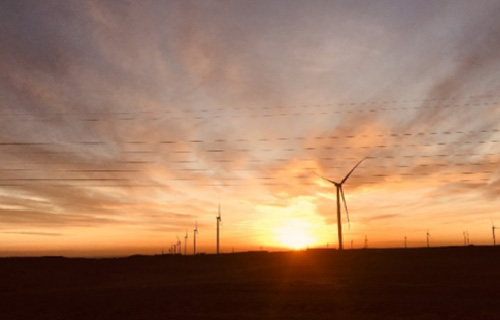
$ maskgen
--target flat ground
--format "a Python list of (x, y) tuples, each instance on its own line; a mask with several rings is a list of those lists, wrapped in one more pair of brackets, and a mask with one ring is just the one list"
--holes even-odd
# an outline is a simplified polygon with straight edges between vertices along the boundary
[(110, 259), (36, 258), (0, 258), (0, 319), (412, 319), (500, 319), (500, 247), (468, 247), (464, 248), (447, 248), (384, 250), (350, 250), (342, 252), (332, 250), (280, 253), (250, 253), (197, 256), (140, 256)]

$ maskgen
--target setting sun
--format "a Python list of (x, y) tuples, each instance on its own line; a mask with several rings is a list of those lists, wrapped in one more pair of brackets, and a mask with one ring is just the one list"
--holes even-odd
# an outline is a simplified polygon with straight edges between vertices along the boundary
[(305, 248), (315, 242), (308, 229), (308, 225), (304, 221), (295, 219), (290, 221), (281, 227), (277, 228), (276, 232), (279, 243), (285, 246), (296, 250)]

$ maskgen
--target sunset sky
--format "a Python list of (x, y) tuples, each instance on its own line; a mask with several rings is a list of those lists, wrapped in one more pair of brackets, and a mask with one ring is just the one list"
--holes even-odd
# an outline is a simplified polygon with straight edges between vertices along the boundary
[(0, 255), (48, 255), (88, 256), (161, 253), (188, 232), (188, 254), (193, 252), (193, 229), (198, 222), (198, 252), (214, 253), (218, 204), (222, 211), (221, 252), (337, 246), (335, 187), (313, 173), (339, 182), (360, 159), (367, 157), (344, 185), (351, 220), (349, 225), (344, 211), (345, 248), (368, 247), (403, 247), (405, 236), (409, 247), (425, 246), (427, 229), (433, 246), (464, 245), (464, 231), (473, 245), (492, 245), (492, 219), (500, 228), (500, 3), (496, 1), (368, 1), (236, 1), (31, 1), (3, 0), (0, 9)]

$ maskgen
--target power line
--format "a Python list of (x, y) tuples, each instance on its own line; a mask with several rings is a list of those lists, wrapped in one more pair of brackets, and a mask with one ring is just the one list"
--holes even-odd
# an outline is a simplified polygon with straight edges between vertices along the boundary
[[(302, 104), (254, 107), (222, 107), (194, 109), (179, 109), (156, 112), (131, 111), (125, 112), (111, 112), (53, 113), (1, 113), (3, 121), (46, 122), (56, 121), (63, 117), (73, 121), (88, 122), (111, 121), (124, 121), (145, 120), (149, 121), (169, 119), (171, 120), (198, 119), (245, 118), (258, 118), (304, 116), (323, 116), (327, 115), (375, 113), (400, 111), (434, 109), (441, 108), (451, 108), (497, 106), (499, 102), (479, 102), (438, 104), (424, 105), (430, 103), (449, 101), (461, 101), (474, 98), (444, 99), (428, 99), (400, 100), (365, 102), (328, 103), (316, 104)], [(232, 111), (259, 112), (261, 113), (252, 113), (242, 116), (226, 113)], [(262, 113), (262, 111), (285, 110), (298, 109), (294, 111), (273, 113)], [(414, 106), (389, 106), (395, 104), (408, 104), (415, 103), (421, 104)], [(357, 110), (344, 109), (356, 106)], [(317, 110), (320, 108), (326, 108), (329, 110)], [(335, 107), (343, 109), (330, 110)]]
[[(347, 135), (318, 135), (310, 137), (305, 136), (285, 137), (238, 138), (226, 139), (186, 139), (168, 140), (146, 141), (123, 141), (124, 144), (146, 145), (161, 144), (179, 144), (188, 142), (192, 143), (201, 144), (213, 142), (225, 143), (226, 142), (261, 142), (305, 140), (326, 140), (349, 139), (374, 138), (403, 138), (412, 137), (433, 136), (444, 135), (442, 136), (463, 135), (470, 135), (499, 133), (500, 129), (487, 129), (483, 130), (455, 131), (408, 132), (404, 133), (373, 134)], [(18, 147), (41, 146), (63, 146), (75, 144), (89, 146), (105, 146), (110, 143), (102, 140), (97, 141), (86, 141), (66, 142), (62, 143), (58, 142), (30, 141), (20, 141), (0, 142), (0, 147)], [(461, 143), (477, 143), (472, 141), (458, 142)], [(219, 148), (210, 152), (221, 152)], [(489, 142), (499, 142), (499, 140), (495, 139)], [(488, 141), (479, 141), (479, 143), (485, 143)], [(147, 151), (136, 151), (139, 152), (149, 152)], [(445, 144), (448, 142), (440, 142)]]

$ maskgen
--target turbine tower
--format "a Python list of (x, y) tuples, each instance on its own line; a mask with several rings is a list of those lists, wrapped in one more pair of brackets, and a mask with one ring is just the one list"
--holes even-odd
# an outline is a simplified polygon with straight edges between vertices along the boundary
[(492, 230), (493, 242), (493, 246), (496, 246), (496, 240), (495, 229), (499, 229), (499, 227), (496, 227), (494, 224), (493, 219), (492, 221)]
[(184, 255), (187, 255), (187, 245), (188, 233), (186, 228), (186, 231), (184, 239)]
[(196, 223), (195, 228), (193, 231), (193, 244), (194, 248), (193, 251), (193, 255), (196, 255), (196, 237), (198, 233), (197, 225), (197, 221)]
[(347, 181), (349, 177), (352, 173), (366, 158), (364, 158), (357, 163), (345, 177), (341, 182), (336, 182), (325, 178), (316, 174), (321, 178), (335, 185), (336, 189), (337, 211), (337, 222), (338, 236), (339, 250), (343, 250), (342, 237), (341, 212), (341, 208), (340, 199), (341, 197), (344, 204), (347, 217), (349, 223), (349, 214), (346, 202), (343, 188), (343, 184)]
[(216, 247), (216, 251), (218, 255), (220, 252), (220, 233), (221, 215), (220, 205), (219, 203), (218, 212), (218, 216), (216, 217), (217, 227), (217, 232)]

